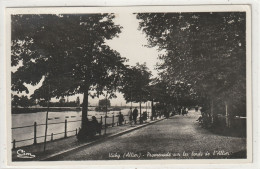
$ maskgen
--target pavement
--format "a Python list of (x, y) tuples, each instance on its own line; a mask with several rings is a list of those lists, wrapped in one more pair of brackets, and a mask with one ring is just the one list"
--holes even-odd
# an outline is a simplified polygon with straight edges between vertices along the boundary
[[(108, 127), (106, 130), (106, 134), (104, 134), (104, 129), (102, 129), (102, 131), (101, 136), (97, 135), (92, 139), (85, 142), (81, 142), (77, 140), (76, 136), (72, 136), (67, 138), (63, 138), (47, 142), (45, 152), (44, 149), (44, 145), (43, 143), (39, 143), (35, 145), (32, 145), (20, 147), (17, 148), (12, 150), (12, 160), (15, 161), (38, 161), (49, 160), (55, 158), (60, 155), (68, 153), (75, 150), (101, 142), (107, 139), (115, 137), (138, 129), (157, 122), (161, 120), (163, 120), (163, 118), (152, 121), (150, 119), (148, 120), (142, 124), (135, 124), (131, 125), (127, 123), (121, 126)], [(18, 157), (19, 155), (17, 154), (21, 154), (24, 153), (29, 153), (33, 156), (36, 156), (32, 158), (24, 158)]]
[(56, 161), (92, 160), (128, 160), (151, 159), (214, 159), (237, 158), (246, 158), (246, 138), (225, 136), (215, 134), (204, 128), (200, 127), (196, 120), (200, 114), (192, 110), (187, 116), (177, 115), (168, 119), (163, 120), (148, 126), (127, 133), (98, 143), (91, 146), (81, 148), (61, 155), (49, 160)]

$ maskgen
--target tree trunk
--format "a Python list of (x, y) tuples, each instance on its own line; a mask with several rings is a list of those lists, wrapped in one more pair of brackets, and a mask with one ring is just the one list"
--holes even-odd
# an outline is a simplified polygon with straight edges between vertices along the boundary
[(226, 115), (225, 113), (226, 117), (226, 127), (230, 127), (229, 124), (229, 120), (228, 107), (227, 102), (225, 102), (225, 107)]
[(89, 90), (85, 91), (83, 95), (84, 95), (83, 98), (82, 113), (82, 120), (81, 127), (84, 128), (85, 127), (87, 123), (88, 111), (88, 91)]
[(155, 113), (154, 114), (155, 109), (154, 111), (154, 105), (153, 107), (154, 103), (154, 100), (152, 98), (151, 107), (151, 119), (152, 121)]
[(140, 119), (140, 124), (142, 123), (141, 114), (142, 114), (141, 111), (142, 113), (141, 108), (141, 100), (140, 102), (140, 114), (139, 121)]
[(210, 116), (211, 114), (212, 123), (214, 123), (214, 113), (213, 102), (213, 98), (211, 98), (211, 105), (210, 103), (211, 107), (211, 109)]

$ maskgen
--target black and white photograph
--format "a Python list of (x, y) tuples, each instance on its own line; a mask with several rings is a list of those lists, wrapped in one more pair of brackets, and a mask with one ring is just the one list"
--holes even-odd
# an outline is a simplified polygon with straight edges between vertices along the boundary
[(104, 8), (100, 7), (62, 8), (10, 8), (7, 12), (8, 51), (7, 55), (9, 107), (6, 112), (9, 120), (7, 130), (10, 131), (8, 141), (11, 163), (44, 162), (57, 162), (120, 161), (133, 162), (141, 159), (144, 163), (166, 161), (171, 163), (180, 162), (186, 163), (193, 160), (211, 161), (219, 163), (227, 163), (233, 160), (242, 163), (252, 161), (251, 70), (250, 41), (251, 17), (250, 8), (245, 5), (231, 6), (188, 7), (118, 7)]

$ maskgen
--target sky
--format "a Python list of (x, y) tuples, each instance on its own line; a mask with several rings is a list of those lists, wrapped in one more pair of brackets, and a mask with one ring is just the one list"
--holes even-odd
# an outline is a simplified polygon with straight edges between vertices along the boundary
[[(126, 64), (133, 66), (138, 62), (141, 64), (146, 63), (147, 66), (152, 73), (153, 77), (157, 76), (157, 72), (155, 69), (156, 62), (158, 62), (157, 58), (159, 53), (155, 48), (149, 48), (144, 46), (147, 45), (147, 40), (144, 33), (142, 31), (138, 30), (139, 22), (134, 14), (128, 13), (121, 13), (119, 14), (115, 14), (116, 16), (114, 20), (115, 24), (121, 25), (123, 27), (119, 36), (111, 40), (106, 41), (107, 45), (108, 45), (113, 49), (119, 52), (121, 56), (126, 58), (129, 60)], [(110, 101), (113, 106), (117, 105), (118, 106), (126, 104), (125, 100), (121, 93), (116, 93), (117, 98), (111, 99)], [(29, 90), (29, 96), (33, 93), (35, 89), (39, 88), (41, 86), (42, 80), (37, 86), (26, 85)], [(98, 98), (93, 99), (89, 96), (89, 101), (91, 105), (97, 105), (99, 100), (104, 98), (102, 95)], [(79, 95), (81, 103), (83, 100), (83, 94), (76, 94), (78, 95), (68, 97), (69, 101), (74, 101)], [(58, 101), (54, 97), (51, 101)], [(132, 104), (135, 106), (136, 104)], [(26, 93), (21, 93), (24, 94)]]

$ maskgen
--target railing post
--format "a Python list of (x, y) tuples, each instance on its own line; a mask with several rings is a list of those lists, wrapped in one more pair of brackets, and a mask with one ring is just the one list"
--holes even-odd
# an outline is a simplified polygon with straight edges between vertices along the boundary
[(67, 136), (67, 119), (65, 119), (65, 131), (64, 138), (68, 137)]
[(15, 146), (16, 142), (14, 138), (13, 143), (13, 149), (15, 149), (16, 145)]
[(106, 130), (107, 126), (106, 126), (106, 116), (107, 118), (106, 114), (104, 118), (105, 118), (104, 121), (105, 119), (105, 125), (104, 123), (105, 129), (104, 127), (105, 132), (104, 130), (104, 136), (106, 134)]
[(34, 143), (32, 144), (37, 144), (37, 124), (38, 123), (34, 122)]
[(76, 130), (76, 137), (78, 133), (77, 132), (77, 127)]
[(125, 123), (126, 125), (126, 121), (125, 119)]
[(102, 125), (103, 121), (102, 119), (103, 119), (101, 115), (100, 119), (101, 118), (100, 122), (101, 122)]
[(51, 141), (53, 141), (53, 133), (51, 133)]
[(106, 121), (107, 121), (106, 118), (107, 120), (107, 116), (105, 116), (105, 128), (107, 128), (107, 126)]
[(112, 127), (114, 127), (114, 114), (112, 117)]

